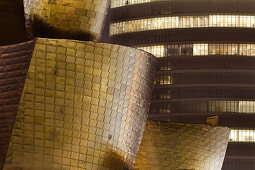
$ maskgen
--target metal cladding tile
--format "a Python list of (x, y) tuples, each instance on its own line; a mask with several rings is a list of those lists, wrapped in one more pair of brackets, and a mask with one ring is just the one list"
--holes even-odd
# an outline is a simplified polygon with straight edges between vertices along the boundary
[(141, 145), (140, 146), (136, 161), (134, 166), (134, 170), (178, 170), (182, 169), (193, 170), (221, 170), (225, 154), (227, 148), (228, 140), (230, 129), (225, 127), (212, 126), (199, 124), (190, 124), (154, 121), (148, 121), (145, 129)]
[(48, 39), (38, 38), (30, 65), (21, 99), (19, 105), (18, 112), (9, 147), (4, 169), (78, 169), (82, 170), (86, 169), (90, 170), (113, 169), (132, 169), (141, 141), (149, 110), (150, 99), (152, 92), (153, 76), (156, 66), (156, 58), (150, 54), (143, 51), (132, 48), (116, 45), (95, 43), (61, 39), (63, 40)]
[(56, 38), (64, 38), (80, 40), (99, 40), (101, 36), (102, 29), (103, 29), (109, 6), (111, 0), (24, 0), (24, 8), (26, 21), (26, 25), (28, 32), (31, 36), (41, 37)]
[(6, 155), (12, 131), (14, 125), (19, 103), (24, 85), (30, 61), (32, 57), (33, 49), (35, 44), (35, 40), (26, 42), (14, 45), (6, 46), (0, 46), (0, 169), (2, 169), (3, 165)]

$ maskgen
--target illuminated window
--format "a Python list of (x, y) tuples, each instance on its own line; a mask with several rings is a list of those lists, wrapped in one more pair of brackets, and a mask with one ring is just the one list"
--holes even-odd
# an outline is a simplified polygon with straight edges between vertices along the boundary
[(231, 142), (255, 142), (255, 130), (245, 130), (231, 129), (229, 140)]
[(210, 101), (209, 100), (208, 105), (209, 112), (231, 112), (240, 113), (255, 114), (255, 101)]
[(162, 0), (111, 0), (111, 8), (114, 8), (124, 6), (137, 4), (146, 3), (154, 2), (159, 1), (164, 1)]
[(186, 28), (209, 27), (236, 27), (255, 28), (255, 16), (233, 15), (207, 15), (203, 16), (174, 16), (168, 17), (150, 18), (135, 20), (113, 23), (110, 24), (110, 35), (114, 35), (131, 32), (136, 32), (150, 30), (167, 29), (182, 28)]
[(164, 46), (163, 45), (159, 46), (153, 46), (143, 47), (139, 47), (137, 48), (148, 52), (156, 56), (157, 57), (164, 57), (165, 56), (164, 51)]
[(153, 54), (157, 57), (178, 56), (188, 55), (191, 56), (215, 55), (230, 55), (251, 56), (255, 56), (255, 44), (241, 44), (221, 43), (222, 44), (214, 43), (198, 43), (193, 44), (169, 44), (153, 46), (139, 47), (136, 48), (141, 49)]
[(194, 56), (199, 55), (208, 55), (208, 44), (193, 44), (193, 54)]

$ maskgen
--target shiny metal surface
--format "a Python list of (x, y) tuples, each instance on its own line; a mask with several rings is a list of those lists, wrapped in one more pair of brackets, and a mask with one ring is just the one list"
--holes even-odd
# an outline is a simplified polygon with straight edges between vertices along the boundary
[(149, 108), (149, 100), (151, 96), (153, 76), (156, 62), (155, 57), (145, 52), (132, 48), (117, 45), (69, 40), (60, 40), (39, 38), (37, 41), (27, 76), (18, 111), (4, 167), (5, 170), (10, 169), (101, 169), (132, 169), (141, 140), (146, 121)]
[(0, 46), (0, 169), (2, 169), (5, 160), (12, 131), (14, 125), (19, 103), (23, 89), (31, 57), (32, 57), (34, 45), (35, 45), (35, 41), (30, 41), (18, 44), (5, 46)]
[(134, 170), (178, 170), (182, 169), (195, 170), (221, 170), (227, 147), (230, 129), (225, 127), (212, 126), (199, 124), (188, 124), (167, 122), (153, 121), (148, 121), (145, 130), (142, 142), (140, 146), (136, 161), (135, 163)]
[(24, 4), (26, 20), (27, 29), (31, 37), (33, 34), (38, 37), (57, 38), (63, 38), (85, 40), (98, 40), (101, 36), (101, 32), (103, 28), (109, 5), (110, 1), (108, 0), (50, 0), (24, 0)]

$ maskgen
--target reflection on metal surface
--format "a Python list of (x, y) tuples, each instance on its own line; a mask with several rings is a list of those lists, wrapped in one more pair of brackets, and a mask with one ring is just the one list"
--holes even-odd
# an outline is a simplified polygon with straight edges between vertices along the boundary
[(166, 169), (170, 170), (177, 169), (185, 169), (208, 170), (219, 170), (221, 169), (227, 146), (229, 134), (230, 132), (229, 128), (197, 124), (187, 124), (167, 122), (149, 121), (148, 120), (145, 130), (142, 142), (140, 146), (136, 161), (134, 168), (136, 170), (153, 170)]
[(6, 155), (11, 136), (12, 130), (15, 120), (22, 91), (25, 83), (26, 75), (32, 55), (35, 41), (30, 41), (22, 43), (13, 45), (5, 46), (0, 46), (0, 84), (0, 123), (0, 169), (2, 169), (3, 165)]
[(29, 32), (32, 34), (32, 32), (37, 36), (52, 38), (66, 38), (84, 40), (99, 40), (104, 24), (105, 19), (107, 14), (107, 10), (110, 2), (109, 0), (72, 0), (68, 1), (62, 0), (24, 0), (26, 23)]
[(219, 116), (210, 116), (212, 117), (208, 117), (206, 121), (206, 124), (209, 125), (217, 125), (218, 123)]
[(18, 111), (9, 147), (4, 169), (22, 168), (35, 169), (98, 169), (103, 168), (116, 169), (132, 169), (136, 156), (146, 122), (149, 108), (149, 100), (151, 96), (155, 59), (152, 55), (136, 49), (117, 45), (93, 43), (70, 40), (63, 40), (45, 39), (39, 38), (37, 41), (27, 76)]

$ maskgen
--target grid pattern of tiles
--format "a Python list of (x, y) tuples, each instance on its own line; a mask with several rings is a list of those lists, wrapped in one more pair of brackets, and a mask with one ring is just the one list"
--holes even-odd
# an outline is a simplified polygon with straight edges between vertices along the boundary
[(22, 168), (29, 169), (78, 169), (82, 170), (87, 169), (132, 169), (136, 156), (146, 122), (149, 105), (149, 101), (152, 92), (153, 74), (155, 70), (156, 58), (148, 53), (132, 48), (116, 45), (85, 42), (70, 40), (63, 40), (45, 39), (39, 38), (37, 41), (27, 76), (18, 111), (5, 164), (3, 169), (18, 169)]
[(142, 142), (140, 146), (136, 161), (134, 168), (136, 170), (158, 170), (162, 169), (167, 170), (192, 169), (199, 170), (221, 170), (222, 165), (224, 158), (227, 146), (229, 134), (230, 132), (229, 128), (197, 124), (187, 124), (167, 122), (149, 121), (148, 120), (145, 130)]
[(0, 169), (2, 169), (5, 158), (10, 140), (12, 129), (14, 124), (17, 111), (20, 99), (24, 85), (29, 64), (31, 58), (33, 53), (34, 41), (30, 41), (24, 43), (8, 46), (4, 46), (0, 47)]
[[(24, 4), (26, 20), (26, 24), (31, 37), (32, 32), (41, 36), (51, 38), (49, 37), (78, 39), (85, 40), (99, 40), (104, 24), (105, 19), (107, 14), (108, 8), (110, 1), (108, 0), (24, 0)], [(48, 33), (52, 33), (51, 35)]]

